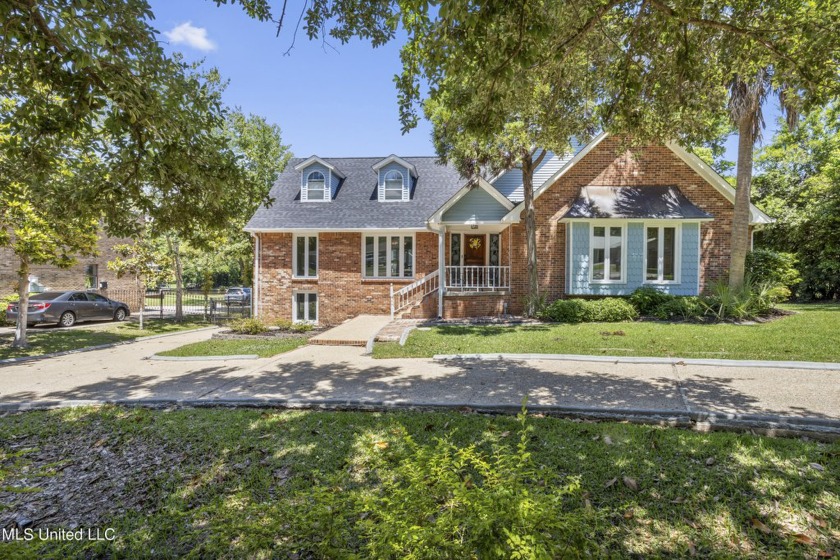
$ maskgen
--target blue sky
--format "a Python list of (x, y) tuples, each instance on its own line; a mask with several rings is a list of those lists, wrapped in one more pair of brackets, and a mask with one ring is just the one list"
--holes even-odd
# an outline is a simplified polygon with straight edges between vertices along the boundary
[[(347, 45), (334, 44), (337, 52), (310, 41), (300, 32), (290, 55), (284, 56), (292, 41), (290, 25), (278, 39), (274, 23), (261, 23), (248, 17), (239, 6), (217, 6), (211, 0), (149, 0), (156, 17), (154, 24), (169, 51), (181, 51), (188, 60), (205, 59), (205, 65), (217, 67), (230, 82), (225, 96), (227, 104), (239, 106), (246, 112), (258, 114), (281, 126), (284, 143), (290, 144), (295, 155), (307, 157), (316, 154), (327, 157), (387, 155), (393, 153), (405, 156), (434, 155), (429, 124), (423, 120), (418, 128), (406, 135), (401, 135), (393, 76), (400, 71), (399, 45), (394, 43), (375, 49), (360, 40)], [(776, 111), (768, 106), (765, 139), (769, 140), (775, 128)], [(733, 135), (727, 144), (727, 159), (736, 160), (737, 138)], [(287, 21), (294, 25), (297, 14), (287, 14)]]

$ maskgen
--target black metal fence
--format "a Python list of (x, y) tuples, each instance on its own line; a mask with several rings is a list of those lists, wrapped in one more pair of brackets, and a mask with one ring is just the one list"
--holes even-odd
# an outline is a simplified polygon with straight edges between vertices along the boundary
[[(183, 289), (181, 296), (181, 306), (182, 314), (193, 318), (200, 317), (213, 322), (235, 318), (246, 318), (251, 316), (251, 302), (249, 297), (226, 296), (224, 291), (216, 290), (206, 294), (198, 290)], [(142, 303), (145, 317), (170, 318), (175, 317), (178, 304), (178, 295), (176, 290), (168, 289), (148, 291), (141, 295), (142, 290), (130, 289), (110, 289), (102, 290), (103, 294), (112, 299), (126, 303), (135, 315), (139, 312)]]

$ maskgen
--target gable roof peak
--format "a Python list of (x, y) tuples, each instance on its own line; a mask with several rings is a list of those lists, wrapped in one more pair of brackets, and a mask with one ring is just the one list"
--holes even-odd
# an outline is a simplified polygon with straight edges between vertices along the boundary
[(408, 169), (413, 178), (417, 178), (417, 171), (415, 165), (394, 154), (392, 154), (387, 157), (374, 164), (372, 167), (377, 172), (385, 166), (391, 163), (396, 163)]
[(317, 163), (325, 167), (330, 170), (333, 174), (342, 179), (344, 179), (345, 175), (333, 165), (321, 158), (316, 155), (312, 155), (311, 157), (296, 165), (294, 168), (295, 171), (300, 171), (313, 164), (313, 163)]

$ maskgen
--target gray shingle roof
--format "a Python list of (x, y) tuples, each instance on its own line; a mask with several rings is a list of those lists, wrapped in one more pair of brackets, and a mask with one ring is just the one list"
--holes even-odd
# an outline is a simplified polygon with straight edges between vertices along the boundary
[(579, 196), (562, 218), (623, 218), (627, 219), (646, 218), (669, 219), (707, 219), (713, 217), (687, 199), (676, 186), (613, 187), (607, 186), (589, 186), (582, 188)]
[(334, 199), (330, 202), (300, 202), (300, 173), (293, 168), (306, 158), (292, 159), (271, 190), (271, 196), (275, 202), (269, 207), (260, 207), (247, 224), (246, 230), (316, 228), (321, 230), (372, 228), (382, 229), (405, 228), (424, 228), (428, 218), (454, 194), (465, 182), (453, 167), (437, 165), (435, 157), (408, 157), (403, 159), (416, 166), (418, 176), (413, 186), (411, 200), (403, 202), (379, 202), (377, 198), (377, 187), (378, 175), (371, 167), (385, 157), (366, 157), (362, 158), (321, 158), (334, 166), (346, 176), (340, 183)]

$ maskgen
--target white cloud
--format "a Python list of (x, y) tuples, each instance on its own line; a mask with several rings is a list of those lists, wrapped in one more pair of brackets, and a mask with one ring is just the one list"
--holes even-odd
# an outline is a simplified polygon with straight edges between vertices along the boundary
[(194, 27), (190, 20), (175, 27), (169, 31), (165, 31), (164, 34), (171, 43), (175, 44), (179, 44), (183, 43), (194, 48), (205, 52), (215, 50), (216, 46), (207, 36), (207, 29), (200, 27)]

